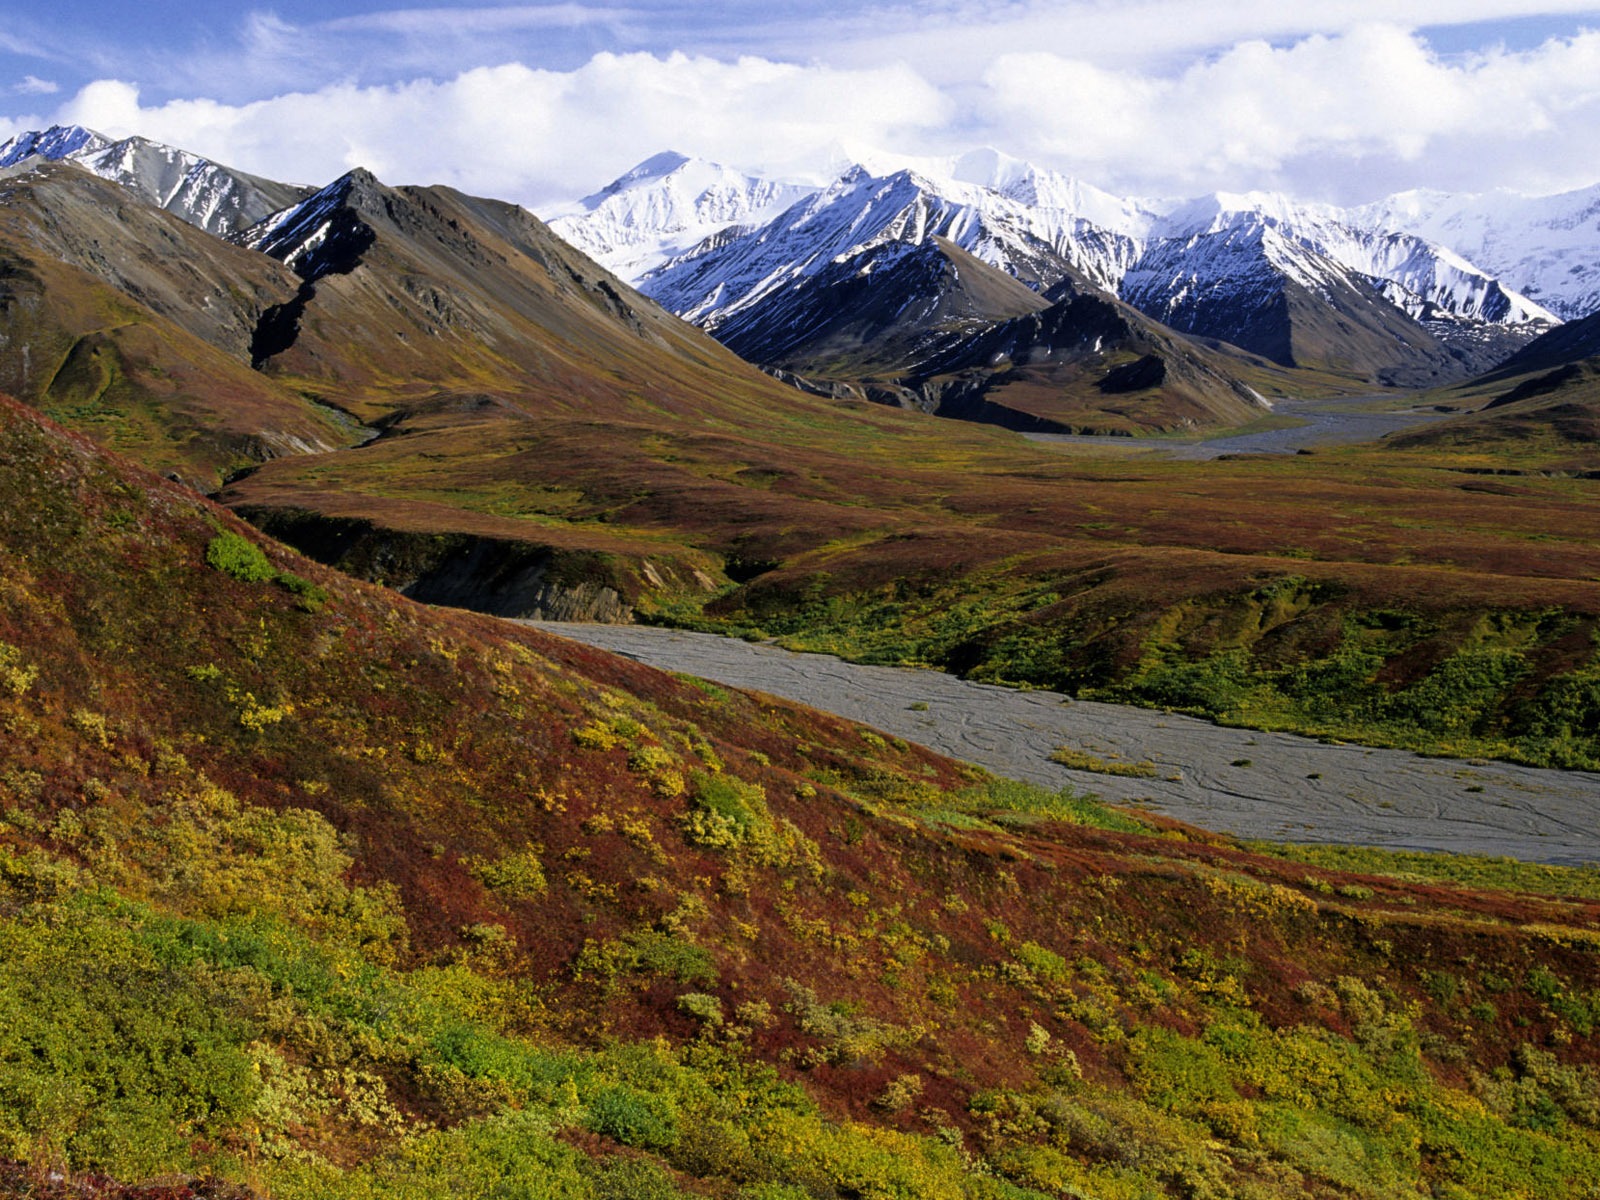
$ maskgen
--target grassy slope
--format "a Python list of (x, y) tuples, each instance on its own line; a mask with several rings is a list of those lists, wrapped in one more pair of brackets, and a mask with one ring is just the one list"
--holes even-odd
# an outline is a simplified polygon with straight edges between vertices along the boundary
[(1557, 1195), (1600, 1179), (1600, 978), (1594, 873), (1472, 865), (1471, 892), (1409, 862), (1305, 865), (1178, 829), (1160, 830), (1081, 801), (971, 780), (955, 765), (813, 712), (684, 680), (467, 614), (427, 611), (251, 540), (220, 510), (120, 464), (10, 404), (0, 409), (0, 718), (10, 747), (0, 772), (0, 1149), (20, 1187), (49, 1187), (48, 1168), (133, 1178), (216, 1173), (270, 1196), (488, 1196), (531, 1185), (562, 1196), (963, 1196), (1099, 1195), (1388, 1196), (1426, 1184), (1441, 1196)]
[(1600, 436), (1600, 359), (1591, 357), (1515, 374), (1499, 373), (1442, 395), (1441, 402), (1471, 409), (1466, 415), (1395, 439), (1399, 448), (1447, 453), (1464, 467), (1485, 474), (1585, 474), (1598, 469), (1594, 447)]

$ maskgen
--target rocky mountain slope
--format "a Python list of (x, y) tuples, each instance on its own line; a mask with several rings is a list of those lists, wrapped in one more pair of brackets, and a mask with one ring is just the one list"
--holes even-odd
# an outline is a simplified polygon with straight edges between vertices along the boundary
[(269, 258), (228, 245), (69, 162), (60, 162), (0, 182), (0, 386), (157, 467), (210, 488), (226, 474), (273, 456), (333, 449), (354, 440), (348, 421), (250, 369), (249, 349), (258, 324), (271, 307), (293, 293), (299, 281)]
[(30, 159), (73, 162), (94, 174), (125, 187), (144, 200), (216, 235), (230, 234), (303, 197), (309, 190), (241, 172), (183, 150), (135, 136), (115, 141), (81, 126), (54, 126), (46, 130), (19, 134), (0, 145), (0, 170), (25, 166)]

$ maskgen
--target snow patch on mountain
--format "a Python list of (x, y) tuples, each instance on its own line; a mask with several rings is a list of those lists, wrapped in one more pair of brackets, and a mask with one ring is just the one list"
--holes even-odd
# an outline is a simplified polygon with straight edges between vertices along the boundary
[(110, 139), (80, 126), (53, 126), (46, 130), (25, 132), (17, 135), (0, 145), (0, 169), (18, 165), (26, 159), (35, 156), (51, 161), (57, 161), (80, 154), (92, 154), (111, 145)]
[(230, 238), (236, 243), (279, 260), (310, 283), (330, 274), (348, 272), (359, 262), (362, 254), (371, 246), (375, 235), (358, 210), (383, 187), (370, 172), (357, 168), (298, 203), (274, 213)]

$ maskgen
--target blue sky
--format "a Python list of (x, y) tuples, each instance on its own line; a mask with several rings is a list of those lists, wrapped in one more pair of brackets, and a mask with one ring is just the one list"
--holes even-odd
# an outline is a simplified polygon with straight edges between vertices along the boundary
[(1546, 0), (928, 0), (844, 4), (807, 0), (781, 6), (747, 0), (615, 0), (615, 4), (288, 0), (252, 9), (183, 0), (51, 0), (51, 4), (7, 2), (0, 18), (0, 137), (57, 121), (78, 121), (114, 135), (142, 133), (275, 177), (316, 183), (359, 164), (394, 182), (442, 182), (539, 206), (592, 190), (641, 159), (668, 147), (754, 170), (815, 178), (854, 154), (943, 155), (987, 144), (1124, 193), (1166, 195), (1276, 187), (1311, 199), (1356, 202), (1406, 188), (1560, 190), (1600, 180), (1600, 7)]

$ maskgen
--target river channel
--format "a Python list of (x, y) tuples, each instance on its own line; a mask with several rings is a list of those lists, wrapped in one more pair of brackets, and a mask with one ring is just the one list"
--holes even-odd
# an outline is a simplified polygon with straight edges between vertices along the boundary
[(1295, 425), (1210, 438), (1139, 438), (1031, 433), (1023, 435), (1035, 442), (1104, 447), (1127, 452), (1140, 451), (1166, 457), (1186, 459), (1212, 459), (1227, 454), (1291, 454), (1303, 450), (1377, 440), (1387, 434), (1440, 420), (1452, 413), (1430, 405), (1390, 410), (1375, 407), (1375, 397), (1316, 399), (1284, 399), (1273, 402), (1272, 415), (1295, 419)]
[[(529, 622), (550, 633), (571, 637), (658, 667), (806, 703), (1011, 777), (1055, 788), (1068, 785), (1115, 803), (1137, 805), (1196, 825), (1250, 838), (1511, 856), (1521, 860), (1577, 865), (1600, 862), (1600, 774), (1539, 769), (1481, 760), (1454, 760), (1218, 726), (1204, 720), (1127, 706), (1073, 700), (1053, 692), (1017, 690), (969, 682), (938, 671), (854, 665), (829, 655), (805, 654), (713, 635), (640, 626)], [(1066, 768), (1049, 759), (1062, 745), (1106, 761), (1149, 762), (1150, 777), (1123, 777)]]

